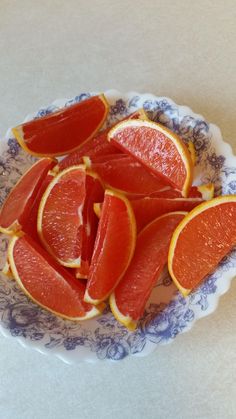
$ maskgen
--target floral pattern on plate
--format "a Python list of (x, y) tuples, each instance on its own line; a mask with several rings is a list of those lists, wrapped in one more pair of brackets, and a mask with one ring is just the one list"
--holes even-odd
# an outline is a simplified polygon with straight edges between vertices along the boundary
[[(1, 274), (0, 281), (0, 329), (5, 336), (14, 336), (24, 345), (29, 345), (43, 353), (51, 353), (69, 363), (84, 361), (112, 360), (117, 361), (131, 355), (144, 356), (156, 349), (158, 345), (171, 342), (177, 335), (190, 329), (196, 320), (213, 312), (217, 306), (219, 296), (226, 292), (236, 271), (236, 251), (232, 251), (220, 264), (215, 272), (194, 292), (184, 299), (176, 289), (166, 270), (162, 275), (153, 291), (138, 329), (134, 332), (129, 332), (115, 320), (108, 308), (100, 317), (85, 322), (75, 323), (58, 318), (34, 304), (20, 291), (16, 283)], [(110, 105), (110, 111), (106, 126), (113, 124), (139, 108), (143, 107), (151, 119), (165, 125), (179, 135), (186, 143), (193, 141), (197, 157), (197, 164), (195, 170), (195, 184), (214, 182), (217, 194), (236, 194), (236, 158), (232, 153), (231, 147), (222, 140), (220, 131), (216, 126), (206, 122), (202, 116), (194, 114), (190, 108), (175, 104), (172, 100), (148, 94), (139, 94), (135, 92), (124, 94), (112, 90), (105, 93)], [(26, 154), (14, 139), (9, 129), (0, 147), (0, 206), (18, 179), (36, 159)], [(95, 93), (82, 93), (71, 99), (59, 100), (35, 113), (27, 116), (26, 120), (42, 117), (64, 106), (69, 106), (89, 97)], [(1, 234), (0, 241), (0, 268), (4, 265), (8, 239)]]

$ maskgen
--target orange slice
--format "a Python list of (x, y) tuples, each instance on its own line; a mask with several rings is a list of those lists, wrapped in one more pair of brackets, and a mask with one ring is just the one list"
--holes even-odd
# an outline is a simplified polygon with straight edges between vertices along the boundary
[[(135, 215), (137, 226), (137, 230), (139, 231), (156, 218), (166, 213), (177, 211), (186, 211), (188, 212), (203, 202), (201, 198), (156, 198), (146, 197), (146, 198), (130, 201)], [(94, 206), (95, 212), (96, 210), (98, 215), (99, 213), (98, 205)]]
[(84, 163), (99, 175), (107, 187), (108, 188), (116, 189), (122, 193), (135, 194), (151, 194), (166, 187), (166, 184), (161, 177), (155, 175), (146, 169), (147, 168), (130, 156), (124, 156), (120, 157), (118, 155), (117, 159), (113, 158), (102, 162), (96, 161), (86, 156), (84, 159)]
[(108, 139), (111, 143), (118, 147), (124, 152), (129, 153), (147, 167), (150, 171), (159, 176), (162, 176), (165, 181), (181, 192), (184, 197), (187, 196), (192, 183), (193, 173), (193, 165), (190, 154), (187, 148), (180, 138), (163, 126), (150, 121), (133, 120), (122, 122), (114, 127), (108, 134)]
[(106, 190), (101, 216), (99, 222), (96, 240), (89, 272), (89, 276), (85, 296), (85, 301), (97, 304), (106, 299), (118, 283), (122, 276), (125, 272), (130, 262), (134, 252), (136, 237), (136, 229), (135, 220), (132, 209), (128, 200), (122, 195), (110, 190)]
[(25, 235), (21, 237), (14, 236), (9, 244), (8, 255), (11, 270), (15, 279), (22, 290), (29, 298), (42, 307), (55, 314), (70, 320), (83, 320), (88, 319), (100, 314), (102, 307), (94, 307), (84, 302), (83, 299), (85, 287), (79, 280), (75, 278), (65, 269), (60, 266), (39, 246), (30, 238)]
[(145, 306), (153, 288), (155, 285), (167, 261), (168, 249), (172, 234), (176, 227), (185, 216), (187, 212), (173, 212), (159, 217), (143, 229), (139, 234), (137, 238), (137, 242), (135, 252), (132, 260), (126, 272), (113, 293), (110, 297), (110, 306), (113, 314), (117, 320), (131, 330), (135, 330), (138, 321), (144, 312)]
[(80, 267), (81, 261), (82, 246), (83, 226), (83, 210), (86, 194), (86, 175), (85, 166), (73, 166), (59, 173), (49, 185), (42, 197), (38, 213), (37, 228), (40, 239), (44, 246), (53, 257), (61, 264), (68, 267)]
[(47, 173), (56, 163), (56, 161), (49, 158), (45, 158), (36, 162), (20, 179), (11, 191), (4, 203), (0, 212), (0, 232), (7, 234), (13, 234), (21, 229), (24, 224), (26, 223), (34, 201), (38, 191)]
[(106, 119), (108, 112), (109, 106), (103, 94), (99, 96), (94, 96), (88, 99), (68, 107), (63, 108), (56, 112), (48, 115), (22, 124), (12, 129), (13, 134), (23, 149), (32, 155), (41, 156), (57, 156), (67, 154), (76, 149), (85, 141), (94, 136), (101, 127)]
[(168, 266), (171, 277), (184, 296), (188, 295), (190, 291), (200, 284), (203, 279), (209, 274), (213, 272), (217, 265), (228, 253), (236, 243), (236, 195), (218, 197), (210, 201), (204, 203), (193, 209), (179, 225), (174, 232), (170, 245), (168, 260)]
[[(87, 141), (79, 146), (77, 150), (67, 156), (59, 162), (58, 166), (58, 170), (62, 170), (73, 165), (77, 165), (82, 163), (82, 157), (87, 156), (91, 158), (96, 158), (100, 156), (103, 156), (120, 153), (120, 150), (115, 147), (107, 142), (107, 135), (111, 128), (107, 128), (107, 129)], [(143, 109), (140, 109), (130, 115), (126, 119), (148, 119)]]

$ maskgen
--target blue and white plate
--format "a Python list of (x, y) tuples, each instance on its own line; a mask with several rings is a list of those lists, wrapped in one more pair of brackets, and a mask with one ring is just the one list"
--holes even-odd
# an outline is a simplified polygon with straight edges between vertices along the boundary
[[(153, 291), (138, 329), (134, 332), (129, 332), (116, 321), (108, 309), (98, 318), (84, 322), (76, 323), (61, 319), (40, 308), (29, 300), (19, 289), (15, 282), (1, 275), (0, 280), (0, 330), (4, 336), (14, 336), (22, 345), (31, 347), (46, 354), (53, 354), (67, 363), (82, 361), (114, 360), (119, 361), (128, 356), (144, 356), (155, 350), (158, 345), (172, 342), (178, 334), (189, 331), (196, 320), (213, 312), (216, 308), (220, 296), (226, 292), (236, 271), (236, 250), (225, 258), (214, 273), (207, 278), (200, 288), (186, 298), (182, 297), (176, 289), (167, 272), (164, 272)], [(168, 98), (132, 92), (123, 94), (115, 90), (104, 92), (110, 104), (108, 124), (112, 124), (143, 106), (150, 118), (163, 124), (178, 134), (186, 142), (193, 141), (197, 155), (197, 161), (195, 177), (195, 184), (214, 182), (217, 194), (236, 194), (236, 159), (229, 145), (223, 141), (219, 128), (207, 122), (203, 117), (192, 112), (190, 108), (178, 105)], [(0, 144), (0, 205), (18, 179), (33, 162), (34, 158), (26, 154), (17, 144), (10, 129)], [(85, 99), (94, 93), (83, 93), (70, 100), (66, 99), (58, 100), (52, 104), (27, 117), (26, 120), (43, 116), (60, 108)], [(4, 266), (8, 239), (1, 235), (0, 240), (0, 267)]]

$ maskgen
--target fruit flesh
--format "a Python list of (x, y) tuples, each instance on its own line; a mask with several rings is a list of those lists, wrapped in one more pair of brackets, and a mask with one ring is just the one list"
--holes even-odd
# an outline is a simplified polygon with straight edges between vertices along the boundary
[(192, 183), (193, 169), (193, 165), (189, 151), (182, 141), (165, 128), (155, 123), (148, 121), (137, 121), (126, 121), (119, 124), (110, 131), (108, 137), (109, 141), (118, 147), (124, 152), (128, 152), (147, 167), (154, 173), (163, 177), (165, 181), (181, 192), (183, 196), (187, 196)]
[(42, 183), (40, 188), (39, 189), (33, 204), (30, 212), (25, 223), (22, 226), (22, 230), (28, 235), (36, 241), (39, 241), (39, 238), (37, 230), (37, 223), (38, 211), (40, 203), (42, 199), (42, 197), (46, 189), (47, 188), (54, 177), (53, 175), (48, 173)]
[(43, 244), (48, 251), (62, 264), (69, 267), (79, 267), (81, 262), (83, 226), (83, 210), (86, 193), (86, 174), (84, 166), (73, 166), (67, 169), (54, 178), (45, 192), (40, 205), (38, 217), (38, 233)]
[(88, 304), (83, 301), (85, 286), (76, 279), (63, 268), (57, 265), (44, 250), (37, 245), (32, 239), (25, 235), (19, 238), (14, 236), (9, 247), (8, 253), (11, 269), (16, 280), (25, 293), (38, 304), (52, 312), (61, 316), (75, 320), (86, 318), (93, 308)]
[(139, 162), (130, 156), (124, 156), (101, 162), (91, 161), (91, 169), (96, 172), (107, 186), (108, 187), (119, 190), (124, 193), (139, 194), (149, 194), (154, 193), (166, 187), (166, 183), (158, 176), (151, 173)]
[(0, 212), (0, 231), (1, 231), (7, 234), (12, 234), (20, 229), (26, 222), (39, 189), (46, 176), (48, 171), (57, 163), (50, 158), (45, 158), (38, 161), (23, 175), (7, 197)]
[(81, 278), (87, 278), (89, 273), (89, 268), (92, 256), (94, 245), (98, 224), (98, 219), (95, 213), (94, 214), (93, 206), (96, 201), (102, 201), (104, 197), (104, 190), (102, 185), (99, 179), (91, 172), (86, 172), (86, 194), (83, 208), (82, 212), (83, 218), (82, 248), (81, 255), (81, 266), (76, 269), (76, 277)]
[[(135, 252), (132, 260), (125, 274), (116, 288), (111, 298), (110, 303), (112, 311), (115, 317), (120, 321), (123, 315), (123, 323), (128, 327), (135, 324), (143, 314), (145, 306), (151, 292), (167, 261), (168, 249), (173, 231), (186, 214), (186, 212), (176, 212), (174, 213), (166, 214), (156, 219), (140, 232), (137, 238), (137, 242)], [(111, 300), (115, 301), (116, 306), (115, 310)]]
[(201, 199), (197, 198), (152, 198), (146, 197), (148, 198), (139, 199), (131, 201), (132, 208), (133, 208), (136, 220), (137, 226), (137, 230), (139, 231), (156, 218), (166, 213), (177, 211), (190, 211), (195, 207), (203, 202)]
[(85, 296), (85, 300), (96, 304), (106, 299), (117, 284), (127, 268), (133, 255), (136, 239), (136, 228), (135, 221), (131, 207), (127, 199), (123, 196), (114, 192), (107, 190), (105, 194), (101, 217), (99, 222), (95, 245), (89, 272), (89, 277)]
[(30, 121), (12, 129), (14, 135), (22, 147), (31, 154), (39, 156), (48, 155), (54, 155), (53, 156), (66, 154), (75, 149), (82, 143), (88, 139), (96, 133), (105, 121), (108, 111), (108, 105), (103, 94), (99, 96), (95, 96), (71, 106), (62, 109), (56, 112), (41, 118)]
[[(58, 166), (60, 171), (68, 167), (82, 163), (83, 156), (87, 156), (91, 158), (96, 158), (113, 154), (120, 154), (120, 150), (116, 147), (111, 144), (107, 141), (107, 136), (111, 128), (111, 126), (94, 137), (85, 142), (76, 150), (59, 162)], [(133, 113), (124, 119), (133, 119), (140, 118), (144, 119), (148, 117), (146, 117), (142, 109)]]
[(185, 296), (194, 288), (209, 274), (214, 270), (223, 257), (227, 255), (236, 243), (236, 197), (234, 196), (216, 198), (201, 205), (190, 212), (188, 217), (182, 222), (173, 235), (170, 247), (169, 256), (169, 270), (172, 277), (178, 287)]

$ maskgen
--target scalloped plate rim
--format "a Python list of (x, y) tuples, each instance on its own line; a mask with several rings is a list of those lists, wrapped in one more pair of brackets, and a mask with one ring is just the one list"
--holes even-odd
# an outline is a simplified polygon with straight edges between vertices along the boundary
[[(12, 336), (9, 329), (4, 328), (0, 322), (0, 332), (3, 337), (15, 339), (23, 348), (31, 348), (42, 354), (47, 355), (56, 356), (57, 358), (70, 365), (84, 362), (95, 363), (102, 360), (94, 357), (73, 358), (73, 360), (65, 350), (62, 354), (62, 351), (53, 348), (47, 349), (45, 347), (37, 346), (34, 341), (17, 336)], [(194, 112), (189, 106), (183, 105), (179, 105), (169, 97), (165, 96), (159, 96), (149, 93), (139, 93), (135, 91), (129, 91), (125, 93), (119, 91), (115, 89), (110, 89), (104, 92), (105, 96), (116, 96), (127, 99), (134, 96), (145, 97), (149, 99), (161, 100), (165, 100), (178, 108), (184, 113), (201, 120), (206, 121), (206, 119), (200, 114)], [(180, 335), (183, 333), (189, 332), (197, 320), (204, 318), (213, 313), (217, 308), (219, 303), (220, 297), (226, 293), (230, 289), (231, 283), (235, 276), (235, 269), (231, 269), (227, 272), (224, 272), (224, 287), (217, 290), (218, 292), (214, 294), (214, 303), (207, 312), (202, 311), (182, 330), (177, 334)], [(215, 123), (207, 122), (210, 128), (218, 134), (214, 137), (221, 150), (223, 149), (225, 155), (231, 159), (236, 159), (236, 157), (230, 144), (224, 140), (220, 129)], [(156, 343), (150, 342), (148, 350), (132, 354), (128, 356), (144, 357), (157, 350), (158, 346)], [(52, 106), (59, 106), (59, 103), (65, 103), (72, 99), (65, 98), (54, 100), (50, 105), (42, 106), (38, 109), (43, 109)], [(24, 118), (23, 123), (33, 118), (39, 110), (32, 113), (30, 113)], [(173, 342), (174, 339), (165, 340), (161, 341), (157, 344), (165, 345)], [(101, 361), (109, 361), (117, 364), (117, 360), (106, 358)], [(10, 133), (11, 129), (10, 127), (6, 132), (5, 137)], [(88, 92), (92, 95), (100, 93), (101, 92)], [(118, 361), (125, 360), (125, 357)], [(68, 354), (68, 356), (64, 356), (64, 354)]]

